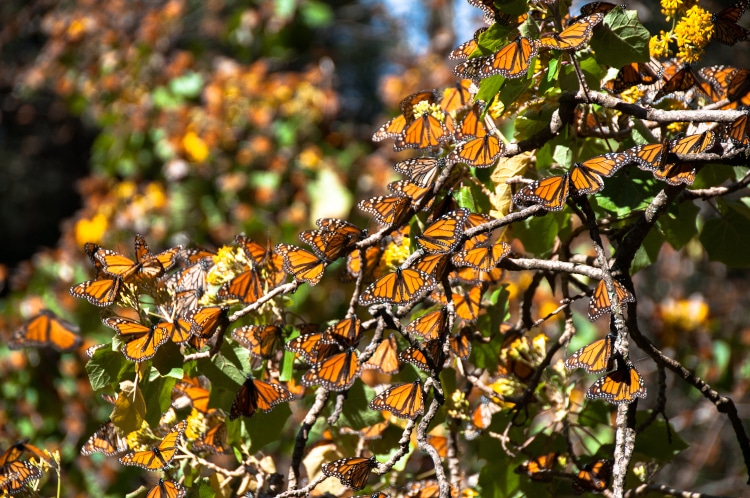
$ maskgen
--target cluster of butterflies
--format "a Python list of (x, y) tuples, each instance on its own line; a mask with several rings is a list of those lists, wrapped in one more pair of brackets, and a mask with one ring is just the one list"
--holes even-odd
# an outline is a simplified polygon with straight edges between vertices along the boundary
[[(51, 467), (56, 467), (57, 463), (36, 446), (29, 444), (28, 439), (15, 442), (0, 455), (0, 492), (12, 494), (17, 494), (25, 489), (26, 484), (30, 481), (40, 479), (43, 475), (41, 464), (42, 459)], [(39, 463), (32, 463), (26, 460), (20, 460), (24, 453), (28, 453), (35, 457)]]
[[(611, 476), (612, 466), (612, 460), (601, 459), (590, 463), (583, 465), (573, 480), (573, 491), (577, 494), (581, 494), (586, 492), (595, 493), (599, 493), (603, 491), (608, 487)], [(553, 471), (558, 458), (557, 453), (553, 452), (525, 461), (513, 470), (518, 474), (526, 475), (534, 481), (541, 482), (550, 482), (553, 478)]]
[(748, 114), (744, 114), (719, 132), (711, 130), (674, 139), (666, 139), (660, 143), (640, 145), (618, 152), (604, 154), (576, 164), (566, 173), (535, 181), (525, 186), (514, 195), (514, 202), (520, 206), (540, 205), (547, 210), (555, 211), (563, 209), (568, 198), (600, 192), (604, 187), (603, 177), (610, 177), (624, 166), (635, 164), (639, 169), (651, 172), (655, 178), (671, 185), (692, 185), (700, 165), (696, 162), (692, 162), (690, 157), (717, 151), (725, 138), (734, 147), (748, 147), (750, 143), (750, 128), (748, 124)]

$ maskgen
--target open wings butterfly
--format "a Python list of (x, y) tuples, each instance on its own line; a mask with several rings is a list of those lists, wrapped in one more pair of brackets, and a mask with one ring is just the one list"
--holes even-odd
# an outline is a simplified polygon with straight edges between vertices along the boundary
[(370, 402), (369, 407), (374, 410), (380, 411), (387, 410), (397, 417), (407, 419), (414, 419), (424, 413), (424, 404), (421, 384), (418, 380), (411, 383), (401, 384), (393, 386), (380, 393)]
[(27, 347), (43, 347), (50, 346), (62, 352), (74, 350), (81, 344), (82, 340), (79, 334), (79, 327), (60, 318), (49, 310), (42, 310), (38, 315), (26, 322), (22, 328), (15, 332), (8, 345), (12, 349)]
[(630, 360), (616, 354), (613, 358), (616, 368), (599, 379), (587, 390), (586, 397), (589, 399), (604, 399), (613, 404), (625, 404), (633, 402), (637, 398), (645, 398), (647, 391), (642, 377)]
[(158, 444), (147, 451), (132, 451), (119, 458), (120, 462), (124, 465), (138, 466), (150, 471), (161, 471), (167, 468), (170, 464), (177, 452), (178, 447), (186, 426), (187, 422), (183, 420), (176, 424)]
[(273, 408), (279, 404), (293, 400), (294, 396), (285, 388), (278, 384), (258, 380), (248, 376), (238, 392), (232, 404), (230, 411), (230, 421), (242, 416), (250, 418), (258, 410), (265, 413), (270, 412)]
[(361, 457), (354, 457), (352, 458), (345, 458), (324, 464), (322, 467), (322, 471), (325, 476), (338, 478), (342, 484), (355, 490), (359, 490), (365, 487), (372, 469), (378, 466), (378, 463), (374, 457), (367, 458)]
[(414, 302), (433, 289), (437, 283), (433, 277), (421, 271), (409, 268), (403, 269), (399, 268), (370, 284), (360, 296), (358, 301), (365, 306), (381, 303), (396, 305), (406, 305)]
[(614, 349), (614, 343), (616, 336), (609, 334), (603, 339), (597, 340), (590, 344), (579, 349), (568, 357), (565, 361), (566, 368), (571, 369), (582, 368), (589, 373), (601, 373), (612, 369), (610, 359)]
[(163, 478), (147, 493), (146, 498), (184, 498), (187, 493), (187, 489), (176, 481), (170, 480), (164, 480)]

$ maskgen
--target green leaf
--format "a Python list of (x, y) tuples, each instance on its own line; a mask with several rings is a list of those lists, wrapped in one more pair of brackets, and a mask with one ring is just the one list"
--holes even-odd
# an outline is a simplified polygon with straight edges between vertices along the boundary
[(750, 239), (750, 221), (738, 211), (731, 201), (718, 199), (717, 203), (721, 216), (707, 220), (700, 235), (700, 240), (707, 252), (710, 260), (721, 262), (731, 267), (750, 267), (750, 259), (742, 248), (746, 248)]
[(494, 100), (499, 91), (502, 86), (505, 79), (502, 75), (494, 75), (482, 80), (480, 84), (480, 88), (475, 100), (481, 100), (490, 103)]
[(333, 13), (331, 7), (325, 3), (309, 0), (300, 4), (300, 13), (304, 23), (313, 28), (320, 28), (330, 24), (333, 18)]
[(651, 230), (637, 250), (631, 266), (631, 274), (635, 274), (642, 269), (647, 267), (654, 263), (658, 258), (659, 251), (664, 243), (664, 237), (656, 230)]
[(250, 418), (242, 417), (234, 421), (227, 421), (227, 425), (236, 424), (244, 424), (246, 431), (250, 436), (248, 439), (250, 447), (253, 452), (259, 451), (271, 443), (280, 441), (284, 426), (287, 422), (291, 422), (291, 410), (288, 403), (282, 403), (274, 408), (271, 412), (265, 413), (258, 411)]
[(647, 62), (650, 58), (648, 45), (650, 37), (650, 33), (639, 21), (637, 12), (633, 10), (622, 10), (618, 8), (611, 11), (607, 15), (601, 25), (595, 29), (590, 44), (593, 49), (600, 64), (619, 68), (634, 62)]
[(86, 369), (93, 391), (99, 391), (118, 384), (122, 373), (133, 369), (133, 364), (127, 361), (119, 351), (114, 351), (108, 347), (104, 347), (96, 350), (92, 359), (86, 365)]
[(131, 381), (125, 381), (120, 384), (120, 393), (116, 401), (115, 406), (110, 416), (113, 423), (125, 434), (139, 430), (146, 415), (146, 404), (141, 390)]
[(470, 363), (477, 367), (493, 371), (497, 369), (499, 355), (502, 347), (501, 341), (491, 341), (486, 343), (479, 343), (473, 342), (470, 357)]
[(661, 188), (652, 178), (652, 174), (631, 168), (610, 178), (605, 178), (605, 189), (596, 196), (597, 202), (600, 207), (622, 218), (631, 215), (633, 211), (646, 209), (653, 197)]
[[(662, 462), (671, 462), (677, 454), (689, 447), (670, 423), (668, 428), (666, 423), (662, 418), (658, 418), (639, 434), (635, 442), (634, 452), (639, 455), (638, 458), (647, 461), (656, 460)], [(641, 425), (650, 414), (650, 411), (638, 411), (636, 414), (636, 426)]]
[(682, 202), (676, 206), (672, 205), (669, 210), (660, 217), (657, 221), (657, 226), (665, 237), (666, 240), (674, 249), (679, 250), (698, 233), (698, 229), (696, 221), (698, 219), (699, 209), (696, 205), (690, 202)]
[(158, 370), (152, 369), (150, 373), (149, 379), (141, 382), (139, 387), (146, 402), (146, 420), (150, 427), (158, 426), (161, 416), (170, 406), (172, 401), (171, 397), (172, 389), (177, 382), (175, 378), (158, 376)]
[(459, 206), (466, 208), (472, 211), (472, 212), (476, 212), (476, 207), (474, 201), (474, 197), (471, 190), (471, 187), (465, 186), (453, 191), (453, 196)]
[(513, 236), (521, 241), (527, 251), (539, 257), (544, 257), (551, 252), (556, 238), (562, 227), (569, 220), (570, 214), (563, 211), (555, 213), (549, 212), (542, 216), (536, 216), (526, 220), (522, 223), (516, 223), (512, 226), (513, 232)]

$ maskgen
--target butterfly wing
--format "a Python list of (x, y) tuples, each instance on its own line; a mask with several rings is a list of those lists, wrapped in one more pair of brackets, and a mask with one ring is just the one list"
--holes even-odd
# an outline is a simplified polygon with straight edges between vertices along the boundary
[(514, 202), (523, 205), (529, 204), (534, 205), (540, 205), (547, 210), (554, 211), (561, 210), (565, 205), (569, 192), (569, 175), (567, 173), (561, 176), (554, 176), (535, 181), (523, 188), (514, 195)]
[(324, 260), (319, 258), (315, 255), (298, 247), (287, 244), (277, 244), (276, 249), (283, 258), (284, 262), (284, 269), (289, 273), (293, 275), (296, 280), (306, 282), (311, 285), (316, 285), (322, 277), (325, 268), (328, 263)]
[(461, 241), (461, 236), (466, 219), (469, 212), (467, 209), (459, 209), (445, 215), (427, 227), (425, 229), (421, 235), (417, 236), (417, 241), (423, 250), (431, 254), (452, 252), (458, 245)]
[(419, 270), (407, 268), (397, 270), (380, 278), (368, 286), (359, 298), (360, 304), (367, 306), (372, 304), (387, 303), (394, 305), (406, 305), (416, 301), (435, 287), (436, 283), (435, 279), (429, 275)]
[(571, 369), (582, 368), (589, 373), (601, 373), (611, 369), (611, 364), (610, 359), (614, 349), (614, 336), (609, 334), (603, 339), (597, 340), (590, 344), (579, 349), (568, 357), (565, 362), (566, 368)]
[(380, 411), (387, 410), (397, 417), (413, 420), (424, 412), (423, 392), (419, 380), (411, 383), (397, 385), (389, 388), (378, 395), (370, 402), (369, 407), (374, 410)]
[(377, 461), (373, 458), (356, 457), (341, 459), (324, 464), (321, 470), (325, 476), (338, 478), (342, 484), (355, 490), (359, 490), (365, 487), (371, 471), (374, 468), (378, 466)]
[(102, 453), (108, 456), (113, 456), (128, 450), (127, 440), (119, 435), (113, 421), (107, 421), (85, 442), (80, 451), (82, 455), (90, 455), (94, 453)]
[(80, 346), (82, 340), (79, 334), (79, 328), (73, 324), (61, 319), (49, 310), (42, 310), (39, 315), (34, 317), (15, 333), (9, 343), (10, 350), (26, 347), (42, 347), (51, 346), (62, 352), (71, 351)]

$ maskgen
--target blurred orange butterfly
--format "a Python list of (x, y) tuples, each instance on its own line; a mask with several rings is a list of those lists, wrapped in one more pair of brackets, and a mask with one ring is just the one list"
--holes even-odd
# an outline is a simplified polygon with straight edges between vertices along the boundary
[(376, 222), (382, 225), (398, 225), (405, 221), (413, 214), (410, 198), (396, 195), (397, 196), (380, 196), (364, 200), (358, 203), (357, 207), (362, 211), (373, 216)]
[(437, 283), (433, 277), (419, 270), (409, 268), (403, 269), (399, 268), (392, 272), (382, 277), (371, 284), (359, 295), (359, 302), (364, 306), (382, 303), (400, 306), (410, 304), (418, 300), (425, 294), (433, 289)]
[(49, 458), (37, 448), (28, 444), (24, 441), (19, 441), (11, 446), (0, 455), (0, 491), (6, 491), (11, 494), (15, 494), (21, 492), (28, 481), (41, 478), (43, 474), (40, 468), (26, 461), (19, 460), (25, 450), (29, 450), (37, 456), (49, 461)]
[[(452, 300), (454, 304), (456, 314), (458, 317), (468, 321), (472, 321), (478, 318), (480, 310), (481, 300), (484, 289), (482, 285), (475, 285), (467, 290), (463, 288), (452, 288)], [(447, 300), (445, 294), (441, 291), (435, 291), (428, 298), (435, 303), (447, 304)]]
[(184, 498), (187, 493), (187, 489), (176, 481), (170, 480), (165, 481), (162, 477), (157, 484), (150, 490), (146, 496), (146, 498)]
[(464, 327), (459, 333), (451, 335), (449, 338), (449, 344), (451, 352), (457, 357), (463, 359), (468, 359), (471, 352), (471, 343), (470, 341), (472, 333), (470, 329)]
[(667, 95), (679, 91), (683, 92), (689, 90), (694, 87), (703, 88), (699, 85), (700, 80), (689, 64), (684, 64), (672, 77), (665, 81), (663, 85), (655, 95), (652, 100), (655, 102)]
[(625, 404), (633, 402), (637, 398), (645, 398), (647, 391), (642, 377), (630, 360), (625, 358), (618, 354), (614, 354), (613, 359), (617, 368), (599, 379), (587, 390), (586, 397), (589, 399), (604, 399), (613, 404)]
[[(597, 285), (593, 293), (589, 303), (589, 307), (588, 316), (591, 321), (594, 321), (604, 314), (612, 314), (611, 304), (605, 282), (602, 278)], [(613, 280), (615, 289), (618, 299), (621, 304), (631, 302), (635, 302), (635, 298), (619, 281)]]
[(444, 436), (432, 434), (427, 434), (426, 439), (427, 443), (433, 447), (441, 458), (446, 458), (448, 450), (448, 438)]
[(394, 374), (398, 372), (400, 367), (398, 359), (398, 348), (396, 339), (392, 334), (386, 339), (382, 340), (371, 356), (362, 366), (364, 369), (376, 369), (385, 374)]
[(600, 13), (593, 13), (595, 14), (578, 19), (560, 33), (550, 32), (541, 34), (539, 40), (536, 41), (536, 45), (540, 48), (554, 49), (559, 50), (577, 50), (587, 43), (591, 38), (594, 27), (600, 23), (604, 18), (604, 14)]
[(299, 238), (313, 249), (313, 252), (322, 259), (329, 261), (335, 260), (343, 256), (352, 249), (354, 244), (363, 237), (366, 233), (354, 225), (343, 220), (333, 219), (319, 219), (318, 224), (323, 226), (318, 230), (312, 230), (304, 231), (299, 234)]
[(750, 36), (750, 31), (736, 24), (750, 4), (750, 0), (740, 0), (717, 13), (713, 13), (711, 17), (714, 28), (711, 40), (716, 40), (723, 44), (731, 46), (735, 45), (738, 41), (746, 41)]
[(461, 241), (461, 237), (466, 219), (469, 213), (467, 209), (462, 208), (451, 212), (443, 216), (424, 229), (423, 233), (415, 237), (418, 243), (424, 251), (431, 254), (452, 252), (458, 245)]
[(583, 368), (587, 373), (601, 373), (610, 370), (612, 367), (610, 360), (612, 354), (614, 350), (614, 343), (616, 336), (612, 334), (608, 334), (605, 338), (596, 341), (579, 349), (568, 357), (565, 361), (565, 367), (569, 369)]
[(102, 270), (110, 275), (122, 278), (123, 282), (130, 282), (139, 279), (154, 279), (162, 275), (174, 266), (176, 257), (183, 248), (179, 245), (155, 255), (151, 252), (142, 235), (136, 233), (135, 244), (136, 262), (121, 254), (107, 249), (99, 249), (95, 254), (96, 259), (102, 264)]
[(356, 491), (364, 488), (370, 475), (372, 469), (377, 467), (378, 463), (374, 457), (367, 458), (361, 457), (355, 457), (351, 458), (345, 458), (324, 464), (321, 470), (325, 476), (338, 478), (342, 484)]
[(126, 438), (119, 435), (113, 421), (107, 421), (85, 442), (80, 451), (82, 455), (90, 455), (94, 453), (102, 453), (108, 456), (113, 456), (119, 453), (126, 451), (128, 447)]
[(322, 277), (328, 262), (311, 253), (293, 245), (285, 244), (278, 244), (276, 247), (284, 262), (284, 269), (289, 273), (293, 275), (296, 280), (306, 282), (312, 286), (316, 285)]
[(196, 440), (193, 445), (193, 449), (196, 451), (206, 451), (212, 454), (231, 454), (231, 450), (226, 445), (226, 424), (222, 421), (221, 421), (211, 427)]
[(175, 407), (186, 405), (180, 402), (180, 395), (185, 397), (190, 405), (196, 410), (204, 414), (208, 413), (208, 405), (211, 391), (204, 386), (199, 377), (192, 377), (184, 376), (182, 380), (176, 383), (172, 390), (179, 396), (172, 402)]
[(603, 491), (608, 487), (612, 466), (612, 461), (608, 460), (599, 460), (593, 463), (585, 465), (577, 475), (573, 482), (573, 491), (577, 494), (581, 494), (585, 492), (598, 493)]
[(467, 107), (472, 102), (473, 96), (478, 90), (471, 80), (465, 79), (457, 82), (453, 85), (443, 90), (442, 96), (438, 106), (444, 111), (449, 114), (453, 114)]
[(42, 310), (38, 315), (26, 322), (22, 328), (15, 332), (8, 345), (12, 349), (17, 349), (25, 347), (42, 347), (51, 346), (62, 352), (71, 351), (79, 347), (82, 341), (78, 333), (80, 329), (75, 325), (59, 318), (52, 312), (48, 310)]
[(489, 28), (485, 26), (478, 29), (475, 32), (472, 39), (461, 44), (449, 53), (449, 60), (464, 60), (470, 57), (479, 47), (479, 36)]
[(106, 317), (102, 319), (103, 323), (107, 326), (114, 329), (124, 340), (121, 350), (126, 358), (132, 361), (141, 362), (152, 358), (155, 354), (158, 348), (170, 339), (171, 335), (167, 330), (158, 325), (154, 325), (146, 326), (137, 321), (126, 318), (114, 316), (116, 317)]
[(750, 144), (750, 121), (748, 118), (748, 114), (745, 114), (727, 126), (727, 130), (726, 132), (731, 141), (738, 146), (745, 146)]
[(250, 350), (250, 354), (257, 358), (265, 359), (274, 357), (278, 351), (282, 349), (284, 343), (283, 336), (283, 329), (277, 325), (247, 325), (233, 330), (231, 334), (232, 339), (236, 340)]
[(351, 434), (359, 436), (362, 440), (372, 440), (381, 438), (385, 429), (387, 428), (390, 423), (388, 419), (373, 425), (356, 430), (348, 427), (341, 427), (340, 434)]
[(554, 451), (545, 455), (540, 455), (540, 456), (524, 462), (515, 468), (514, 472), (518, 474), (525, 474), (533, 480), (541, 482), (547, 482), (551, 481), (553, 477), (550, 472), (553, 468), (557, 458), (557, 455)]
[(137, 466), (152, 471), (161, 471), (167, 468), (170, 464), (177, 452), (178, 447), (186, 426), (187, 422), (183, 420), (176, 424), (158, 444), (147, 451), (132, 451), (122, 456), (119, 460), (124, 465)]
[(355, 347), (359, 343), (361, 332), (361, 321), (357, 316), (352, 317), (341, 320), (332, 325), (325, 330), (322, 337), (322, 342), (326, 344), (336, 344), (342, 347)]
[(294, 396), (285, 388), (279, 384), (253, 379), (249, 375), (238, 392), (232, 404), (230, 411), (230, 420), (234, 420), (241, 416), (248, 417), (252, 417), (257, 410), (267, 413), (279, 404), (293, 400)]
[(379, 246), (368, 246), (364, 251), (364, 261), (362, 257), (362, 251), (358, 249), (354, 250), (347, 256), (346, 265), (346, 279), (358, 278), (361, 272), (364, 270), (363, 280), (369, 280), (376, 269), (384, 250)]
[[(439, 483), (435, 480), (428, 480), (423, 481), (407, 483), (404, 495), (404, 498), (439, 498), (440, 494)], [(458, 490), (451, 485), (449, 485), (451, 498), (458, 498), (460, 495)]]
[(439, 309), (425, 314), (420, 317), (415, 319), (405, 328), (405, 332), (409, 334), (415, 334), (426, 340), (440, 339), (445, 337), (447, 333), (448, 317), (448, 308), (444, 306)]
[(418, 380), (410, 383), (395, 385), (378, 394), (369, 404), (370, 408), (377, 411), (387, 410), (397, 417), (407, 419), (414, 419), (424, 412), (423, 394), (420, 381)]

